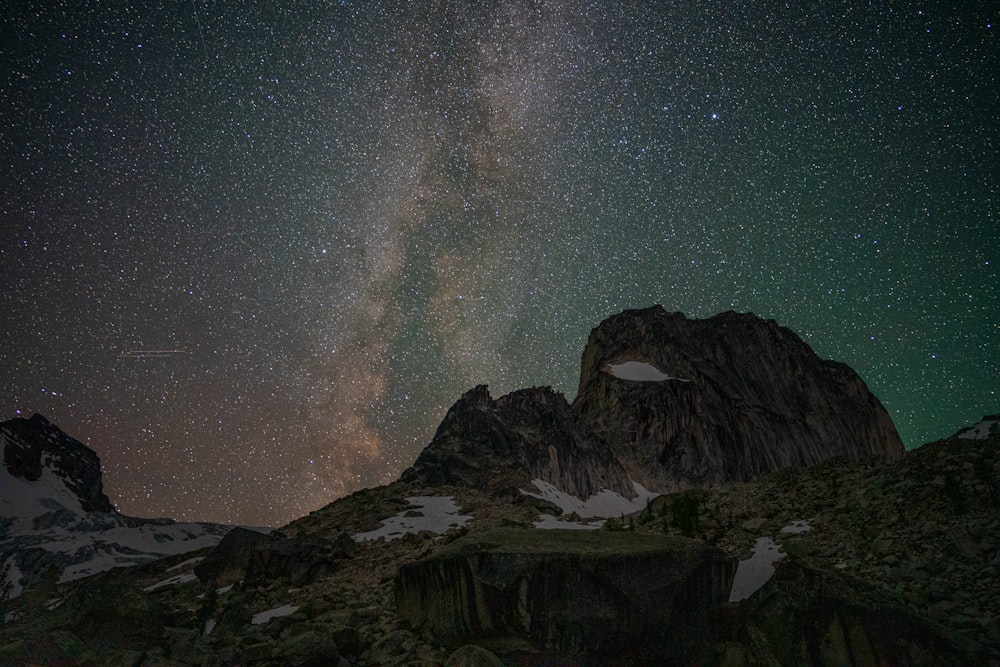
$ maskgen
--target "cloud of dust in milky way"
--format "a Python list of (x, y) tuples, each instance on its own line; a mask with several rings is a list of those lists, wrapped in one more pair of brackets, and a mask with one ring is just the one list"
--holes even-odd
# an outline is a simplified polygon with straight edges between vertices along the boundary
[[(382, 68), (397, 75), (380, 82), (368, 101), (373, 126), (380, 128), (364, 181), (355, 186), (353, 226), (361, 249), (337, 286), (342, 304), (328, 324), (331, 353), (322, 355), (326, 399), (315, 412), (330, 437), (335, 460), (330, 467), (328, 485), (340, 492), (350, 491), (360, 472), (382, 457), (393, 434), (384, 432), (377, 420), (393, 381), (393, 348), (404, 327), (418, 326), (428, 354), (443, 363), (440, 374), (442, 385), (471, 386), (493, 378), (503, 363), (499, 350), (511, 327), (512, 314), (525, 307), (526, 273), (530, 273), (544, 229), (538, 228), (540, 188), (545, 183), (552, 156), (538, 152), (558, 113), (560, 91), (554, 50), (568, 41), (579, 46), (571, 11), (545, 11), (505, 6), (470, 18), (459, 12), (428, 12), (416, 7), (413, 16), (397, 23), (409, 28), (387, 40)], [(406, 304), (419, 292), (425, 297), (423, 311), (415, 321), (407, 316)], [(418, 273), (425, 282), (415, 286)]]

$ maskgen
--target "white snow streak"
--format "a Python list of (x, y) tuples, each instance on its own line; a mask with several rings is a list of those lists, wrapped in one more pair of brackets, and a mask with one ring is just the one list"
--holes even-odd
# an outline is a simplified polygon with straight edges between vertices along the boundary
[(454, 528), (464, 526), (473, 517), (458, 514), (459, 508), (451, 496), (419, 496), (405, 498), (413, 507), (392, 517), (383, 520), (380, 528), (353, 536), (357, 542), (381, 539), (389, 541), (399, 538), (408, 533), (418, 533), (426, 531), (441, 535)]
[(668, 380), (688, 381), (668, 375), (655, 366), (647, 362), (633, 361), (626, 361), (626, 362), (607, 364), (606, 370), (612, 375), (617, 378), (633, 381), (646, 382), (660, 382)]
[(283, 606), (257, 613), (252, 616), (251, 623), (255, 625), (267, 623), (274, 618), (287, 616), (292, 614), (300, 608), (294, 605), (283, 605)]
[(540, 479), (536, 479), (531, 481), (539, 491), (535, 492), (520, 490), (523, 494), (551, 502), (560, 508), (564, 514), (574, 513), (582, 518), (596, 517), (603, 518), (617, 517), (634, 513), (645, 508), (649, 500), (661, 494), (649, 491), (636, 482), (632, 483), (637, 496), (630, 500), (615, 492), (605, 489), (584, 500), (563, 492), (553, 485)]

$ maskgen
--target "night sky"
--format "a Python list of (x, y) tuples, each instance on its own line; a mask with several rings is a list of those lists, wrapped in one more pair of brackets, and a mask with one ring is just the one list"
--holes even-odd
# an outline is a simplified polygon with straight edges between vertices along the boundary
[(852, 365), (884, 403), (909, 448), (1000, 411), (1000, 47), (994, 2), (430, 2), (134, 2), (19, 2), (0, 9), (0, 419), (40, 412), (100, 453), (107, 493), (125, 514), (269, 525), (285, 523), (353, 490), (394, 480), (428, 442), (447, 409), (466, 389), (487, 382), (494, 396), (531, 385), (552, 385), (573, 400), (586, 335), (611, 313), (657, 303), (699, 318), (727, 310), (750, 311), (792, 328), (822, 356)]

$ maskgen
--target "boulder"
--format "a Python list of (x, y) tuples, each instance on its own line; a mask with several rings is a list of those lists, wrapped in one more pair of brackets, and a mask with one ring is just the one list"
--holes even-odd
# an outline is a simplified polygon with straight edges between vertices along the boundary
[(314, 536), (287, 537), (279, 533), (266, 534), (243, 528), (235, 528), (227, 534), (207, 557), (195, 567), (194, 572), (206, 587), (217, 588), (245, 579), (267, 579), (288, 578), (293, 586), (302, 586), (337, 569), (339, 560), (353, 556), (357, 546), (347, 533), (340, 533), (332, 540)]
[(237, 526), (224, 536), (208, 556), (194, 567), (194, 573), (206, 587), (215, 589), (238, 582), (245, 578), (248, 570), (259, 560), (258, 548), (269, 545), (274, 539), (271, 535)]
[(398, 615), (418, 630), (429, 632), (437, 642), (452, 645), (479, 639), (526, 642), (535, 650), (565, 656), (585, 655), (595, 659), (626, 659), (631, 664), (668, 664), (689, 658), (707, 627), (704, 623), (710, 612), (728, 597), (736, 563), (714, 548), (690, 539), (645, 534), (507, 528), (464, 536), (428, 558), (400, 566), (394, 583)]
[(484, 648), (472, 644), (468, 644), (454, 651), (448, 658), (445, 663), (445, 667), (503, 667), (503, 662), (492, 652)]
[(310, 630), (285, 640), (282, 645), (280, 654), (283, 664), (299, 667), (325, 667), (338, 664), (340, 657), (337, 646), (333, 639), (321, 632), (314, 630)]
[(873, 665), (954, 665), (990, 664), (990, 650), (956, 632), (937, 625), (905, 608), (892, 598), (847, 575), (814, 567), (793, 557), (778, 568), (768, 584), (736, 609), (722, 609), (710, 625), (719, 635), (717, 645), (742, 655), (742, 664), (843, 665), (849, 667)]

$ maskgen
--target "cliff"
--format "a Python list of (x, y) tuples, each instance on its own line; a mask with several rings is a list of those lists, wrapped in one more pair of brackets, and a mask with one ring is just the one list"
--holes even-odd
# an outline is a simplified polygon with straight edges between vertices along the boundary
[[(656, 307), (613, 315), (592, 331), (583, 355), (579, 391), (572, 408), (581, 426), (608, 445), (633, 479), (653, 489), (662, 490), (751, 480), (778, 469), (807, 467), (836, 456), (894, 462), (904, 455), (903, 445), (886, 410), (854, 371), (842, 363), (822, 360), (793, 331), (750, 314), (724, 313), (702, 321)], [(616, 367), (627, 362), (638, 362), (659, 371), (666, 378), (657, 381), (624, 379), (613, 374)]]

